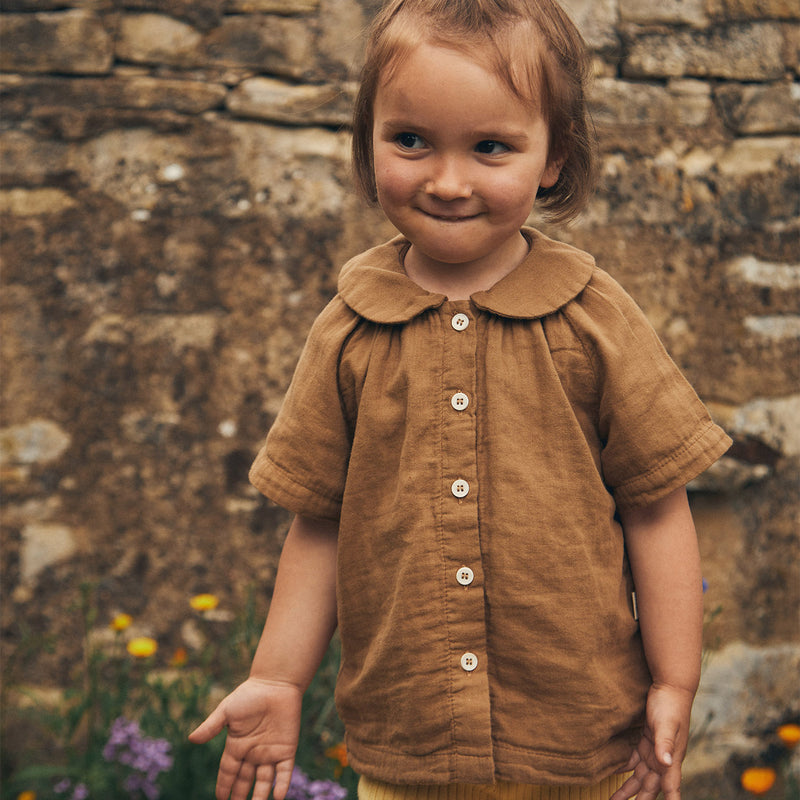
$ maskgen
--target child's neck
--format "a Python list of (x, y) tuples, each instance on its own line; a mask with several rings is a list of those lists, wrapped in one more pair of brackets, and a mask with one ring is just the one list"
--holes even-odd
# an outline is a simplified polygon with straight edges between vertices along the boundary
[(529, 241), (521, 234), (483, 258), (470, 262), (453, 264), (431, 259), (412, 244), (405, 254), (404, 265), (406, 273), (414, 282), (427, 291), (438, 294), (444, 294), (452, 301), (469, 299), (475, 293), (489, 289), (513, 271), (527, 256), (529, 249)]

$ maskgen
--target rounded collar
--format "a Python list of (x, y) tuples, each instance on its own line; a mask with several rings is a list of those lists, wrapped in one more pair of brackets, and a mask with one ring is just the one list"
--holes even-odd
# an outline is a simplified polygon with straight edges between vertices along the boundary
[[(533, 228), (526, 227), (521, 231), (530, 244), (529, 253), (519, 266), (488, 290), (475, 293), (469, 298), (476, 307), (503, 317), (515, 319), (535, 319), (554, 312), (576, 297), (587, 286), (595, 266), (594, 258), (587, 253), (569, 245), (551, 239)], [(354, 312), (373, 322), (388, 324), (404, 323), (427, 310), (439, 307), (447, 301), (446, 295), (430, 293), (413, 282), (403, 271), (403, 257), (410, 244), (404, 237), (398, 236), (388, 242), (371, 249), (349, 261), (341, 271), (338, 284), (339, 295)]]

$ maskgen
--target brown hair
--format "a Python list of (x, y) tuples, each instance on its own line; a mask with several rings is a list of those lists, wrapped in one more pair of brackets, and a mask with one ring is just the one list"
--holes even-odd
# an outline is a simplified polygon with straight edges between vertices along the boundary
[(593, 190), (596, 167), (594, 132), (586, 105), (585, 88), (590, 70), (587, 50), (579, 31), (554, 0), (388, 0), (373, 22), (368, 39), (360, 87), (354, 107), (353, 130), (353, 163), (356, 185), (361, 195), (374, 204), (377, 200), (373, 158), (373, 106), (380, 83), (388, 78), (386, 72), (396, 66), (416, 45), (424, 41), (452, 47), (480, 59), (488, 59), (487, 67), (497, 74), (520, 99), (540, 107), (549, 129), (549, 160), (563, 163), (557, 183), (549, 188), (540, 188), (537, 195), (546, 217), (557, 223), (575, 218), (585, 206)]

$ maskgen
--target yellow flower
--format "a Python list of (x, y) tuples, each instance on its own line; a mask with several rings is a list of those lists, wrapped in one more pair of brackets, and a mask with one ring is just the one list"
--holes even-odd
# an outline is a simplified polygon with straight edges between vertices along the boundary
[(782, 742), (787, 748), (792, 749), (800, 742), (800, 725), (794, 724), (786, 724), (781, 726), (777, 729), (777, 733)]
[(193, 609), (200, 612), (209, 611), (216, 609), (219, 603), (219, 599), (216, 595), (206, 593), (193, 596), (190, 600), (190, 604)]
[(36, 793), (30, 790), (26, 790), (17, 795), (17, 800), (36, 800)]
[(776, 779), (776, 774), (774, 769), (767, 767), (752, 767), (745, 770), (741, 776), (741, 784), (744, 789), (754, 795), (760, 795), (764, 794), (770, 790), (774, 784)]
[(113, 618), (110, 624), (111, 629), (118, 632), (126, 630), (133, 623), (133, 618), (128, 614), (124, 613), (120, 613)]
[(129, 654), (137, 658), (147, 658), (155, 654), (158, 648), (157, 642), (153, 639), (149, 637), (137, 637), (130, 640), (127, 645), (127, 650)]

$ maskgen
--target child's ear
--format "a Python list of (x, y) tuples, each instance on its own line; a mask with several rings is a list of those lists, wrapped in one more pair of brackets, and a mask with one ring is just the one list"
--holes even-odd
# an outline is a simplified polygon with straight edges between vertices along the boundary
[(565, 155), (548, 160), (547, 164), (543, 173), (539, 184), (540, 188), (548, 189), (553, 187), (557, 181), (566, 159)]

